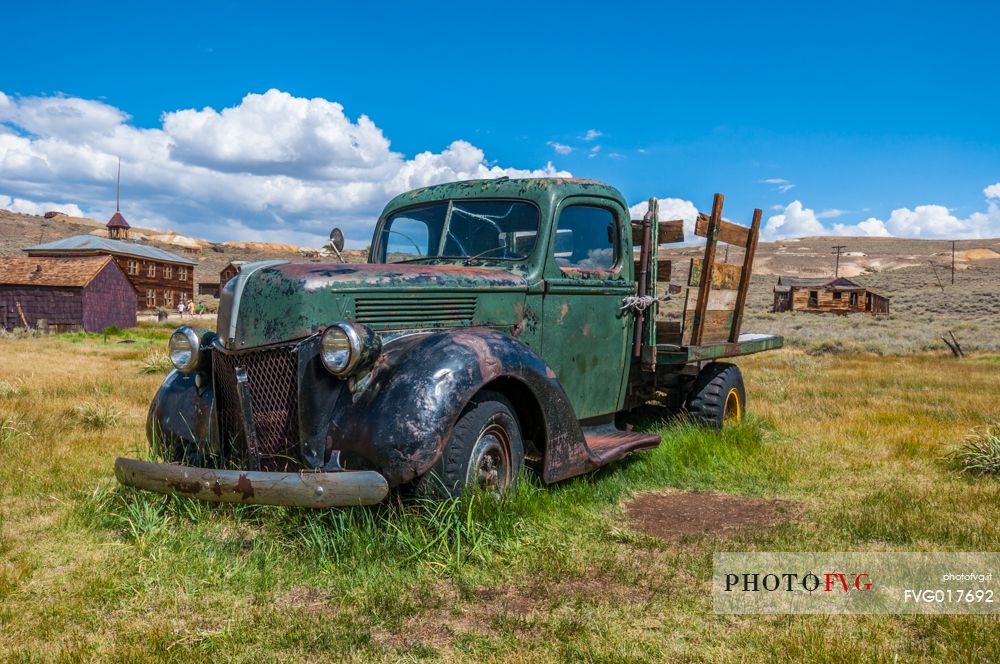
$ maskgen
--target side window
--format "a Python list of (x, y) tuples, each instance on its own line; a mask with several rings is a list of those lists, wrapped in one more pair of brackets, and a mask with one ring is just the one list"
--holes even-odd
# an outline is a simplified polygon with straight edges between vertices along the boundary
[(616, 217), (613, 212), (605, 208), (586, 205), (576, 205), (565, 208), (561, 213), (557, 225), (554, 252), (555, 261), (559, 267), (584, 270), (608, 271), (615, 267), (617, 256), (617, 242), (619, 236)]

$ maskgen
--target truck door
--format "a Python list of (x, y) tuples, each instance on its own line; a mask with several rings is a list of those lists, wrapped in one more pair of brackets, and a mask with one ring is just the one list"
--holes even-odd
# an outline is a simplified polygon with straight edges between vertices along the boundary
[(543, 306), (542, 355), (556, 373), (580, 419), (613, 413), (620, 409), (627, 366), (627, 342), (630, 317), (621, 309), (623, 297), (634, 293), (634, 284), (630, 278), (631, 264), (624, 259), (626, 241), (622, 225), (629, 222), (627, 211), (612, 200), (586, 197), (569, 197), (557, 207), (555, 228), (550, 238), (545, 270), (546, 287)]

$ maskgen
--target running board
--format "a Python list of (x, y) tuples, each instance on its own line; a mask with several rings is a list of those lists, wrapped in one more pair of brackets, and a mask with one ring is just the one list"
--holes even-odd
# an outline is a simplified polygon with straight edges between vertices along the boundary
[(619, 431), (612, 423), (600, 426), (582, 428), (591, 461), (596, 465), (600, 466), (620, 459), (633, 452), (657, 447), (661, 441), (661, 437), (655, 434), (632, 431)]

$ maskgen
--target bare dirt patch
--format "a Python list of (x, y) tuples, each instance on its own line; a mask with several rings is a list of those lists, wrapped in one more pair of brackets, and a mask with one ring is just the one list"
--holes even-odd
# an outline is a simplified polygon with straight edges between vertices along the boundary
[(760, 498), (710, 492), (659, 492), (642, 494), (624, 504), (632, 528), (644, 533), (666, 539), (673, 539), (692, 534), (732, 534), (757, 531), (769, 528), (798, 516), (802, 509), (798, 503), (784, 500)]

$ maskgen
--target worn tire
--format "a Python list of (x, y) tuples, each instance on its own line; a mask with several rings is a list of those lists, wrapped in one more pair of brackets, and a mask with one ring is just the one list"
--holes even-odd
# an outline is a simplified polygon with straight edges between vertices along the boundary
[[(506, 398), (496, 392), (482, 391), (473, 398), (463, 411), (455, 425), (441, 457), (429, 471), (417, 480), (414, 488), (417, 495), (440, 498), (456, 497), (462, 494), (469, 484), (471, 466), (478, 457), (477, 474), (487, 490), (497, 495), (515, 490), (524, 458), (524, 449), (520, 426), (515, 410)], [(482, 479), (483, 475), (491, 476), (495, 468), (496, 484)]]
[(732, 423), (739, 423), (745, 413), (746, 401), (744, 384), (739, 368), (733, 364), (713, 362), (702, 369), (689, 392), (685, 408), (691, 419), (698, 423), (717, 428)]

